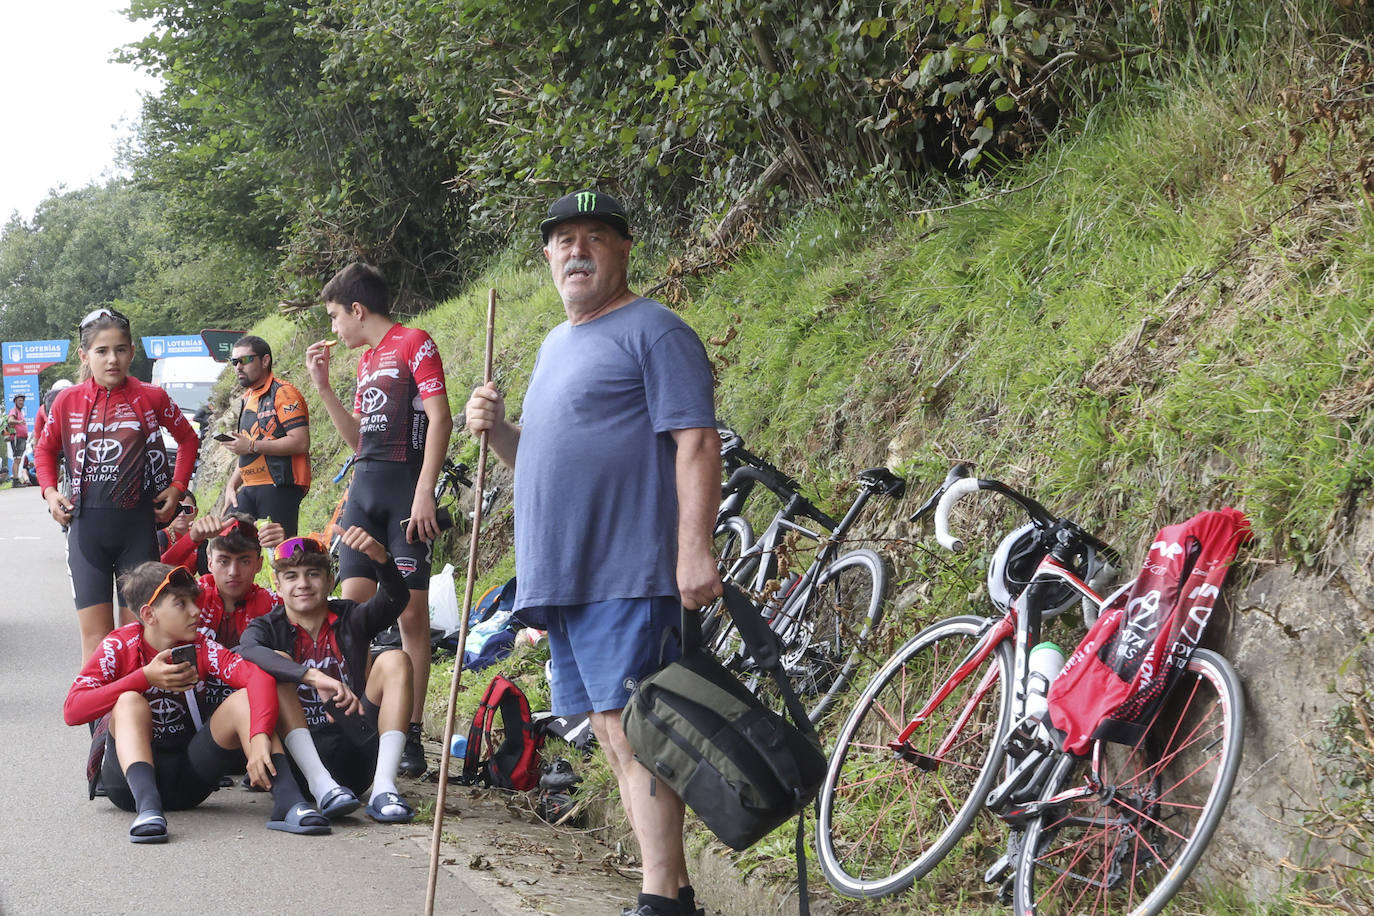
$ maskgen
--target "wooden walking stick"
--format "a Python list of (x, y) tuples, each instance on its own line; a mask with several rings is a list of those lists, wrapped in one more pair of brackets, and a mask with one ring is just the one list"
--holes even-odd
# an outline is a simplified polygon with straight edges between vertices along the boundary
[[(489, 432), (484, 430), (479, 436), (479, 454), (475, 476), (473, 521), (465, 587), (460, 620), (456, 655), (451, 681), (444, 734), (430, 854), (425, 916), (433, 916), (439, 859), (455, 714), (455, 707), (463, 665), (463, 659), (476, 575), (478, 543), (482, 514)], [(497, 290), (491, 287), (489, 295), (486, 329), (484, 376), (484, 384), (491, 385), (493, 368), (494, 326)], [(469, 748), (470, 754), (481, 750)]]

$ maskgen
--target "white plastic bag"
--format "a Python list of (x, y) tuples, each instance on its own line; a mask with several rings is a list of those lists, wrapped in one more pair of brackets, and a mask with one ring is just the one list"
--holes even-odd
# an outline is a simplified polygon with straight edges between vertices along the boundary
[(429, 614), (431, 627), (441, 629), (446, 636), (458, 630), (460, 625), (460, 610), (456, 590), (453, 564), (447, 564), (438, 574), (432, 575), (429, 588)]

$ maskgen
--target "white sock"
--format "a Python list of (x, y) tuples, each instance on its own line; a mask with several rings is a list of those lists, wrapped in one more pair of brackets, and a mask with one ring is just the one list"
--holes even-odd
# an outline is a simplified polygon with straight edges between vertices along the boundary
[(339, 785), (322, 762), (312, 738), (307, 728), (302, 727), (291, 730), (283, 739), (283, 744), (293, 760), (306, 778), (310, 790), (318, 805), (327, 793)]
[(398, 730), (391, 730), (381, 734), (379, 738), (379, 748), (370, 801), (376, 800), (377, 796), (385, 792), (398, 792), (395, 781), (404, 749), (406, 732)]

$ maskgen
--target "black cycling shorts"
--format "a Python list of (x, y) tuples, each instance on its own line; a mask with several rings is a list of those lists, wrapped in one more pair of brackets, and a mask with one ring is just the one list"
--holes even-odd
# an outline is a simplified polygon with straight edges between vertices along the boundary
[(270, 484), (246, 486), (237, 491), (237, 509), (259, 520), (268, 519), (283, 526), (287, 539), (298, 535), (300, 506), (306, 492), (304, 488), (297, 486), (278, 486)]
[[(241, 750), (220, 748), (214, 741), (209, 726), (198, 730), (188, 744), (176, 750), (153, 749), (153, 763), (156, 781), (164, 811), (184, 810), (196, 807), (218, 788), (220, 776), (246, 770), (246, 759)], [(123, 810), (133, 812), (137, 810), (133, 796), (118, 760), (114, 734), (107, 734), (100, 781), (110, 801)]]
[(114, 579), (142, 563), (159, 559), (153, 506), (149, 503), (132, 509), (92, 508), (79, 507), (70, 524), (67, 536), (67, 557), (76, 609), (80, 609), (112, 602)]
[[(327, 723), (310, 728), (310, 735), (323, 764), (335, 780), (361, 797), (372, 784), (375, 773), (379, 751), (379, 737), (377, 730), (379, 707), (360, 693), (364, 716), (371, 733), (364, 735), (358, 731), (346, 732), (333, 724)], [(300, 786), (308, 786), (308, 781), (291, 758), (292, 771)]]
[[(409, 589), (428, 591), (431, 573), (432, 543), (425, 541), (406, 543), (406, 521), (410, 516), (419, 470), (402, 463), (363, 459), (356, 463), (340, 525), (344, 530), (359, 525), (389, 550)], [(377, 580), (376, 565), (363, 554), (340, 545), (339, 581), (355, 577)]]

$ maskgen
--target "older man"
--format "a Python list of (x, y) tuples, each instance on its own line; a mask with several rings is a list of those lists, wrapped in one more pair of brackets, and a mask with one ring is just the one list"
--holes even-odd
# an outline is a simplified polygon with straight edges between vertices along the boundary
[(309, 412), (306, 403), (296, 387), (274, 376), (272, 349), (264, 339), (248, 334), (232, 345), (230, 363), (245, 394), (240, 401), (238, 431), (224, 445), (239, 457), (225, 489), (225, 504), (258, 519), (268, 518), (282, 525), (287, 538), (297, 535), (300, 505), (311, 483)]
[(507, 420), (502, 395), (490, 386), (477, 387), (467, 405), (466, 422), (473, 434), (487, 433), (496, 455), (515, 470), (517, 606), (525, 620), (542, 616), (549, 627), (554, 711), (566, 715), (587, 712), (618, 780), (623, 805), (643, 855), (643, 887), (632, 916), (672, 916), (697, 913), (682, 847), (683, 802), (633, 758), (619, 716), (638, 680), (673, 659), (675, 644), (662, 653), (664, 632), (677, 625), (682, 607), (697, 609), (722, 594), (712, 551), (712, 528), (719, 499), (720, 468), (710, 367), (700, 339), (675, 313), (628, 290), (627, 268), (632, 242), (626, 213), (614, 197), (587, 189), (556, 200), (540, 226), (546, 257), (567, 317), (542, 343), (517, 425)]

